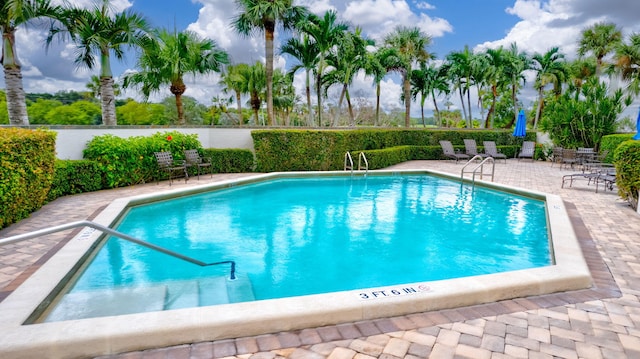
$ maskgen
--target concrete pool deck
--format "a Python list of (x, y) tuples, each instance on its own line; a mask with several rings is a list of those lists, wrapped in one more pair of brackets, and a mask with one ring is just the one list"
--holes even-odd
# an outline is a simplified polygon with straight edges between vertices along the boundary
[[(638, 260), (634, 254), (640, 231), (640, 217), (611, 192), (598, 193), (585, 183), (575, 183), (573, 188), (560, 189), (561, 176), (570, 172), (545, 163), (509, 160), (507, 164), (496, 164), (496, 182), (561, 196), (572, 214), (576, 231), (583, 240), (582, 247), (596, 285), (593, 289), (504, 301), (483, 305), (431, 312), (273, 334), (197, 343), (124, 354), (115, 357), (185, 357), (273, 358), (277, 357), (336, 358), (452, 357), (595, 357), (628, 357), (640, 354), (640, 336), (635, 324), (640, 318), (639, 305), (636, 291)], [(168, 189), (168, 182), (66, 197), (49, 204), (29, 218), (0, 232), (0, 238), (66, 222), (90, 218), (113, 199)], [(47, 236), (48, 242), (40, 239), (0, 247), (0, 299), (4, 297), (45, 260), (48, 251), (73, 236), (67, 232), (58, 234), (58, 239)], [(393, 167), (400, 169), (433, 169), (458, 175), (461, 167), (448, 161), (415, 161)], [(173, 188), (198, 184), (198, 180), (192, 180), (186, 185), (182, 182), (174, 182)], [(215, 175), (215, 181), (244, 175)], [(211, 180), (201, 176), (200, 184)], [(610, 267), (616, 281), (611, 280)]]

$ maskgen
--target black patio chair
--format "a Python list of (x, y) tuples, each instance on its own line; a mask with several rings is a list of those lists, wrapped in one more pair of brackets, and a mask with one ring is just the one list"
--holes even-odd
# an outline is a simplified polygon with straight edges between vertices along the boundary
[[(185, 160), (174, 160), (173, 155), (169, 152), (155, 152), (154, 153), (158, 167), (162, 171), (168, 173), (169, 177), (170, 185), (171, 186), (173, 179), (181, 177), (182, 174), (184, 174), (185, 182), (186, 183), (188, 179), (187, 165)], [(158, 182), (159, 184), (159, 177)]]

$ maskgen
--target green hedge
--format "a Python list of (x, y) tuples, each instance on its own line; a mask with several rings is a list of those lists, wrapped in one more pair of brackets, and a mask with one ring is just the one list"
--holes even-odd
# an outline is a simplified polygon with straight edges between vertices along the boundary
[(640, 141), (634, 140), (629, 140), (618, 145), (614, 153), (614, 164), (616, 168), (616, 183), (619, 195), (624, 199), (628, 200), (636, 210), (638, 203), (638, 190), (640, 190)]
[(634, 135), (632, 134), (615, 134), (613, 135), (607, 135), (602, 137), (601, 142), (599, 148), (599, 152), (605, 151), (609, 151), (606, 158), (605, 157), (604, 162), (613, 163), (614, 153), (617, 147), (622, 143), (626, 141), (631, 140)]
[(11, 224), (28, 217), (31, 213), (39, 209), (45, 202), (53, 180), (55, 157), (55, 147), (56, 133), (48, 130), (32, 130), (12, 128), (0, 129), (0, 196), (2, 200), (0, 204), (0, 228), (4, 228)]
[[(369, 156), (367, 151), (376, 150), (382, 150), (402, 146), (435, 147), (425, 153), (432, 154), (426, 158), (419, 157), (414, 159), (440, 159), (442, 152), (439, 145), (439, 140), (450, 140), (456, 148), (464, 150), (463, 139), (472, 137), (479, 145), (484, 141), (493, 141), (502, 148), (514, 148), (521, 143), (522, 139), (513, 137), (510, 131), (494, 130), (448, 130), (367, 129), (363, 130), (262, 130), (252, 131), (256, 158), (256, 170), (260, 172), (285, 171), (332, 170), (341, 170), (344, 166), (344, 156), (345, 152), (364, 151)], [(530, 131), (525, 139), (535, 141), (536, 134)], [(513, 152), (509, 153), (505, 152), (507, 156), (512, 156)], [(391, 151), (387, 156), (395, 156)]]
[(246, 149), (205, 149), (203, 152), (203, 156), (211, 159), (212, 163), (212, 173), (234, 173), (253, 172), (254, 168), (255, 168), (253, 152)]
[(102, 186), (104, 173), (102, 172), (101, 167), (97, 162), (89, 160), (56, 160), (55, 165), (55, 169), (53, 181), (51, 189), (48, 194), (47, 201), (51, 201), (62, 196), (101, 190)]

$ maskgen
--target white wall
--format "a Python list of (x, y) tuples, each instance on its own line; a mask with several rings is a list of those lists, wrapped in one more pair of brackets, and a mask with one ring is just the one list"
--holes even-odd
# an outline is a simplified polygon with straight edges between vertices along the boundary
[(187, 134), (197, 134), (199, 140), (204, 148), (236, 148), (249, 149), (253, 151), (253, 142), (250, 128), (164, 128), (102, 128), (98, 127), (84, 128), (53, 128), (52, 126), (51, 130), (57, 132), (56, 147), (56, 154), (58, 159), (68, 159), (77, 160), (83, 158), (83, 151), (88, 143), (93, 137), (108, 134), (124, 138), (135, 136), (148, 136), (158, 132), (161, 133), (173, 131), (178, 131)]

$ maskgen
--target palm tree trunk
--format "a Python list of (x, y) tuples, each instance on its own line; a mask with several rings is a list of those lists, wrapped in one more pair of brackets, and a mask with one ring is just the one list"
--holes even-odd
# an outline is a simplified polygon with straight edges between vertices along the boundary
[(424, 127), (426, 127), (426, 124), (424, 114), (424, 103), (426, 99), (426, 98), (423, 93), (421, 96), (421, 118), (423, 126)]
[(17, 126), (24, 126), (29, 125), (29, 121), (26, 108), (26, 101), (22, 83), (22, 77), (20, 67), (13, 67), (9, 68), (5, 66), (4, 70), (6, 89), (6, 97), (8, 113), (9, 115), (10, 125)]
[(432, 92), (432, 97), (435, 111), (437, 122), (438, 120), (438, 127), (442, 127), (442, 122), (440, 112), (438, 108), (436, 99), (435, 94), (436, 93)]
[(237, 108), (238, 114), (238, 120), (240, 128), (242, 125), (243, 127), (243, 118), (241, 102), (241, 95), (240, 91), (235, 91), (236, 95)]
[(322, 103), (321, 86), (321, 82), (320, 67), (318, 70), (318, 75), (316, 76), (316, 80), (317, 102), (318, 122), (318, 126), (321, 127), (322, 125), (322, 114), (323, 110)]
[(308, 110), (308, 121), (307, 125), (309, 126), (313, 126), (313, 117), (312, 108), (311, 97), (310, 78), (310, 74), (309, 70), (306, 70), (306, 80), (305, 78), (306, 86), (306, 95)]
[(117, 125), (117, 122), (115, 108), (115, 97), (113, 83), (114, 85), (113, 77), (109, 76), (109, 77), (100, 77), (101, 91), (101, 100), (102, 118), (102, 122), (104, 125), (113, 126)]
[(537, 127), (538, 121), (540, 117), (542, 109), (543, 101), (543, 89), (544, 88), (540, 87), (539, 92), (539, 100), (538, 104), (534, 121), (534, 125), (533, 128), (536, 129)]
[(461, 102), (462, 107), (463, 117), (465, 120), (465, 124), (467, 119), (467, 114), (466, 109), (464, 97), (461, 86), (458, 86), (459, 94)]
[(2, 62), (4, 69), (6, 92), (6, 96), (7, 106), (10, 124), (17, 126), (29, 125), (29, 121), (26, 106), (26, 102), (22, 79), (21, 69), (15, 54), (15, 35), (11, 27), (3, 28), (3, 39)]
[(407, 70), (403, 75), (404, 98), (405, 104), (405, 127), (410, 127), (410, 114), (411, 94), (411, 87), (410, 83), (409, 74)]
[(343, 101), (345, 96), (347, 85), (343, 83), (343, 87), (340, 95), (338, 104), (335, 115), (334, 116), (332, 124), (332, 127), (340, 125), (339, 124), (339, 120)]
[(275, 125), (274, 119), (273, 98), (273, 68), (274, 46), (274, 39), (275, 23), (267, 23), (265, 27), (265, 45), (266, 65), (265, 69), (266, 73), (266, 91), (267, 113), (267, 123), (272, 126)]
[(378, 126), (379, 124), (380, 103), (381, 89), (381, 87), (380, 82), (377, 82), (376, 87), (376, 109), (375, 113), (374, 126)]
[(345, 95), (347, 103), (349, 116), (350, 120), (350, 125), (351, 127), (355, 127), (356, 126), (355, 117), (353, 112), (353, 108), (351, 103), (350, 96), (348, 89), (348, 87), (346, 87), (346, 91)]
[(467, 127), (469, 128), (473, 128), (472, 116), (472, 112), (470, 100), (470, 89), (468, 85), (466, 88), (467, 99), (468, 109)]

